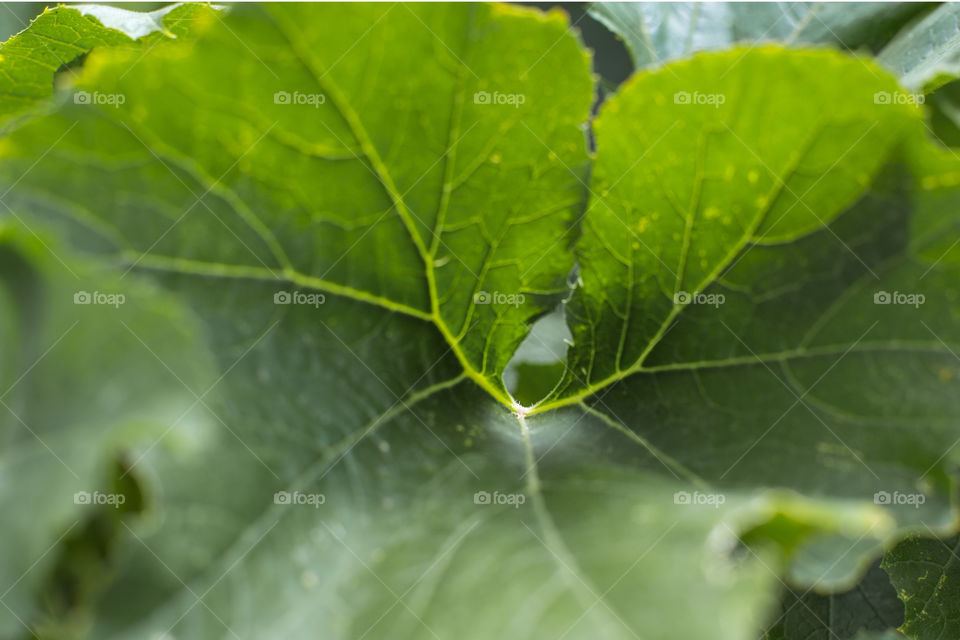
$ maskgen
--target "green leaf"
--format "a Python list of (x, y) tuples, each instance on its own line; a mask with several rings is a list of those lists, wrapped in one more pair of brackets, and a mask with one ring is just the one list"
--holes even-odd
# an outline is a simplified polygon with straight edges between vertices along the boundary
[(957, 554), (960, 547), (960, 536), (947, 540), (940, 540), (915, 537), (902, 542), (884, 556), (883, 565), (906, 608), (906, 619), (901, 630), (910, 637), (919, 640), (934, 640), (938, 638), (955, 637), (960, 631), (960, 626), (957, 607), (960, 600), (957, 586), (960, 579), (960, 558)]
[[(728, 558), (738, 529), (776, 507), (774, 502), (730, 495), (722, 509), (674, 504), (675, 483), (633, 467), (650, 467), (650, 455), (591, 418), (572, 413), (530, 427), (528, 456), (541, 462), (528, 468), (516, 418), (490, 402), (479, 401), (473, 384), (444, 382), (457, 366), (447, 359), (424, 375), (431, 362), (412, 341), (443, 349), (425, 328), (412, 320), (361, 311), (355, 303), (338, 303), (338, 310), (325, 309), (323, 327), (312, 309), (291, 311), (230, 375), (229, 396), (255, 389), (265, 396), (285, 397), (291, 374), (322, 391), (290, 407), (278, 406), (271, 418), (277, 425), (311, 422), (318, 427), (308, 435), (289, 432), (283, 445), (263, 431), (264, 409), (252, 418), (257, 402), (216, 409), (283, 479), (277, 482), (243, 447), (220, 440), (194, 464), (154, 457), (150, 464), (165, 481), (168, 498), (163, 527), (136, 529), (143, 541), (130, 539), (128, 552), (137, 559), (105, 599), (95, 637), (142, 637), (167, 631), (179, 637), (201, 637), (230, 628), (243, 638), (280, 633), (287, 637), (307, 637), (320, 626), (332, 638), (390, 638), (589, 637), (630, 638), (642, 632), (655, 637), (748, 638), (758, 629), (775, 589), (773, 554)], [(282, 369), (267, 363), (305, 340), (329, 359), (353, 364), (302, 378), (305, 368), (287, 357)], [(711, 616), (671, 619), (661, 614), (680, 597), (694, 598)], [(364, 417), (358, 406), (328, 399), (348, 392), (345, 375), (367, 388)], [(272, 504), (274, 490), (302, 496), (324, 495), (323, 505)], [(196, 483), (210, 464), (235, 471), (208, 488)], [(371, 330), (393, 333), (396, 339), (369, 344)], [(484, 496), (523, 503), (517, 507), (482, 503)], [(414, 369), (398, 373), (392, 366), (401, 356)], [(398, 402), (408, 381), (420, 376), (421, 382)], [(579, 445), (557, 439), (572, 428)], [(622, 451), (622, 465), (611, 466), (611, 451)], [(358, 363), (359, 358), (378, 373), (385, 384)], [(164, 568), (144, 545), (164, 560)], [(216, 504), (216, 517), (204, 516)], [(238, 593), (246, 604), (237, 609)]]
[(857, 636), (856, 640), (902, 640), (907, 637), (896, 630), (888, 630), (881, 632), (863, 632)]
[[(657, 72), (639, 74), (603, 107), (594, 127), (600, 150), (592, 175), (590, 204), (577, 250), (582, 284), (569, 304), (575, 346), (571, 349), (567, 376), (554, 395), (579, 400), (639, 370), (675, 319), (733, 266), (752, 269), (740, 256), (772, 255), (773, 265), (795, 242), (821, 229), (850, 206), (874, 177), (907, 127), (916, 124), (917, 111), (909, 107), (876, 100), (875, 96), (897, 94), (897, 85), (867, 62), (826, 51), (797, 52), (767, 47), (698, 57)], [(737, 278), (747, 288), (758, 277), (751, 270)], [(749, 77), (770, 77), (763, 85), (749, 83)], [(778, 126), (787, 111), (791, 114), (790, 126)], [(819, 241), (840, 245), (834, 238)]]
[[(46, 10), (31, 23), (29, 27), (0, 45), (0, 121), (7, 121), (12, 117), (30, 109), (40, 102), (53, 96), (55, 76), (59, 70), (68, 68), (74, 61), (96, 47), (123, 46), (140, 50), (134, 39), (144, 38), (155, 32), (162, 32), (164, 37), (174, 38), (187, 32), (187, 25), (203, 16), (210, 15), (210, 11), (197, 5), (173, 5), (148, 13), (141, 13), (118, 8), (95, 5), (77, 5), (73, 7), (60, 6)], [(78, 101), (96, 99), (96, 96), (77, 94)]]
[(960, 69), (960, 6), (953, 3), (944, 3), (936, 9), (906, 27), (879, 53), (878, 61), (896, 72), (902, 84), (907, 88), (928, 93), (938, 88), (950, 80), (956, 79)]
[[(196, 385), (209, 380), (210, 367), (195, 337), (195, 327), (178, 302), (138, 277), (103, 272), (102, 265), (72, 258), (53, 238), (34, 235), (31, 228), (5, 221), (0, 225), (0, 298), (4, 304), (0, 332), (4, 366), (0, 376), (0, 427), (4, 440), (4, 455), (0, 463), (0, 508), (5, 513), (2, 526), (3, 548), (0, 564), (4, 608), (0, 609), (0, 635), (11, 637), (22, 631), (20, 620), (39, 616), (34, 596), (57, 555), (53, 550), (69, 533), (79, 531), (98, 507), (97, 495), (115, 495), (103, 470), (114, 459), (125, 459), (131, 445), (167, 432), (168, 441), (187, 447), (202, 433), (205, 425), (194, 399), (180, 383)], [(128, 354), (144, 350), (144, 342), (164, 358), (164, 365), (150, 357), (131, 361)], [(165, 364), (175, 368), (181, 381), (172, 378)], [(94, 497), (86, 505), (75, 492)]]
[(930, 134), (944, 146), (955, 147), (960, 147), (960, 105), (960, 82), (951, 82), (938, 89), (926, 97), (925, 103), (930, 112)]
[[(180, 211), (197, 202), (176, 226), (159, 216), (145, 228), (139, 223), (118, 229), (120, 248), (131, 263), (174, 269), (261, 277), (349, 296), (436, 322), (472, 378), (502, 400), (506, 398), (499, 376), (526, 330), (526, 322), (550, 307), (565, 290), (574, 221), (583, 208), (586, 143), (578, 126), (587, 119), (591, 86), (586, 57), (573, 39), (564, 38), (546, 55), (525, 48), (506, 68), (484, 52), (504, 48), (530, 24), (529, 18), (506, 8), (476, 6), (468, 9), (432, 8), (420, 15), (402, 7), (343, 9), (340, 21), (314, 20), (296, 13), (307, 8), (280, 10), (265, 28), (262, 12), (237, 9), (234, 31), (213, 28), (202, 46), (221, 48), (221, 56), (184, 57), (182, 47), (160, 45), (147, 57), (117, 52), (92, 57), (86, 87), (126, 97), (115, 122), (88, 116), (58, 143), (55, 153), (78, 180), (117, 186), (91, 195), (91, 210), (104, 206), (132, 179), (168, 183), (170, 192), (161, 206)], [(107, 142), (111, 153), (128, 158), (127, 171), (79, 175), (69, 154), (83, 152), (90, 135)], [(402, 39), (436, 55), (431, 72), (395, 80), (405, 60), (383, 55), (380, 38)], [(218, 244), (209, 244), (204, 229), (208, 207), (227, 219), (230, 230)], [(559, 15), (542, 18), (543, 39), (560, 37)], [(248, 41), (287, 56), (273, 64), (247, 48)], [(178, 77), (175, 100), (164, 83), (144, 84), (140, 77)], [(372, 29), (343, 61), (338, 58), (368, 29)], [(157, 160), (147, 178), (138, 165)], [(64, 115), (61, 133), (80, 115)], [(178, 104), (183, 98), (197, 105), (187, 113)], [(224, 69), (228, 55), (243, 62)], [(329, 43), (324, 50), (310, 47), (313, 40)], [(137, 75), (122, 71), (135, 63)], [(155, 211), (154, 202), (137, 205)], [(360, 73), (369, 63), (376, 72)]]
[[(717, 180), (731, 164), (702, 150), (741, 150), (744, 137), (707, 147), (700, 137), (701, 161), (682, 163), (677, 149), (698, 145), (693, 135), (669, 140), (663, 152), (646, 140), (634, 148), (621, 169), (604, 176), (604, 119), (622, 113), (618, 99), (655, 99), (659, 92), (640, 82), (662, 76), (668, 96), (683, 76), (666, 71), (645, 76), (624, 90), (597, 122), (599, 155), (593, 178), (596, 186), (580, 244), (583, 285), (574, 293), (572, 330), (575, 342), (565, 384), (533, 413), (582, 402), (660, 453), (675, 473), (720, 486), (787, 486), (806, 495), (897, 503), (894, 529), (918, 530), (925, 524), (945, 530), (952, 525), (950, 463), (954, 456), (957, 370), (957, 269), (956, 158), (923, 143), (910, 158), (919, 176), (910, 180), (896, 161), (877, 175), (869, 192), (844, 212), (831, 199), (844, 196), (840, 189), (817, 193), (847, 161), (845, 186), (875, 171), (878, 156), (892, 152), (889, 139), (862, 157), (858, 145), (871, 142), (866, 134), (827, 154), (826, 170), (778, 171), (768, 178), (776, 193), (790, 196), (783, 211), (801, 210), (825, 223), (770, 244), (752, 229), (775, 229), (781, 216), (763, 219), (764, 205), (753, 210), (742, 238), (733, 237), (733, 250), (713, 244), (689, 253), (705, 259), (693, 280), (673, 280), (664, 270), (679, 263), (684, 220), (668, 201), (634, 209), (637, 199), (652, 199), (674, 184), (703, 232), (712, 219), (703, 212), (711, 197), (720, 198), (719, 212), (732, 212), (742, 200), (722, 199), (749, 185), (750, 179)], [(826, 536), (799, 551), (789, 574), (794, 584), (843, 589), (866, 556), (880, 551), (872, 535), (852, 542)], [(655, 180), (634, 169), (613, 188), (607, 187), (633, 163), (657, 165), (672, 152), (688, 171), (664, 171), (673, 182)], [(853, 98), (851, 108), (871, 108), (873, 86), (860, 89), (849, 76), (844, 94)], [(636, 225), (653, 211), (666, 211), (658, 236), (644, 238)], [(782, 78), (807, 96), (816, 90), (798, 83), (789, 64), (763, 77)], [(775, 150), (779, 140), (770, 127), (754, 149)], [(754, 56), (817, 57), (833, 53), (758, 53)], [(905, 112), (883, 128), (890, 133), (913, 118)], [(673, 251), (653, 274), (654, 249)], [(793, 175), (810, 182), (803, 188), (788, 187)], [(842, 101), (830, 101), (831, 115), (843, 113)], [(781, 206), (776, 197), (761, 200), (768, 209)], [(731, 132), (721, 121), (706, 131)], [(694, 247), (698, 227), (690, 225), (690, 247)], [(702, 190), (693, 189), (699, 175), (707, 176)], [(822, 142), (828, 146), (840, 140), (837, 133)], [(847, 126), (855, 130), (856, 116), (847, 115)], [(776, 95), (777, 82), (769, 82), (768, 95)], [(734, 165), (732, 176), (744, 176), (744, 169)], [(691, 299), (670, 300), (684, 290)], [(703, 235), (714, 243), (721, 233)], [(861, 78), (873, 77), (860, 65)], [(616, 287), (638, 283), (622, 293)]]
[[(586, 58), (561, 15), (497, 5), (352, 5), (239, 6), (192, 41), (160, 41), (146, 53), (102, 48), (88, 57), (78, 87), (126, 97), (117, 105), (66, 105), (23, 124), (0, 142), (0, 170), (12, 210), (65, 227), (73, 244), (111, 263), (114, 274), (150, 275), (193, 314), (219, 374), (211, 388), (188, 384), (222, 429), (182, 424), (189, 448), (161, 435), (125, 444), (146, 505), (108, 554), (116, 573), (96, 604), (75, 614), (78, 630), (96, 638), (314, 637), (347, 638), (756, 638), (774, 619), (783, 582), (827, 591), (852, 587), (883, 547), (924, 523), (946, 532), (953, 524), (950, 445), (958, 439), (957, 292), (955, 165), (923, 143), (916, 109), (874, 99), (898, 86), (868, 61), (829, 52), (764, 47), (696, 58), (636, 77), (600, 115), (592, 177), (583, 128), (593, 92)], [(566, 295), (576, 242), (582, 282), (569, 303), (574, 375), (592, 348), (592, 362), (540, 406), (522, 407), (505, 392), (501, 373), (533, 321)], [(728, 297), (718, 308), (672, 301), (678, 285)], [(919, 307), (873, 304), (879, 289), (927, 295)], [(726, 97), (721, 107), (671, 102), (680, 91)], [(631, 246), (640, 232), (659, 238), (654, 257)], [(646, 322), (624, 328), (622, 310), (636, 304)], [(128, 360), (155, 362), (146, 339)], [(624, 248), (629, 266), (610, 258), (605, 244)]]
[[(184, 28), (186, 21), (194, 20), (208, 12), (200, 4), (188, 3), (189, 4), (174, 3), (150, 12), (138, 12), (112, 6), (92, 4), (74, 4), (70, 8), (89, 18), (93, 18), (106, 28), (122, 32), (131, 39), (138, 40), (156, 32), (161, 32), (165, 37), (174, 38), (187, 32)], [(56, 10), (63, 11), (67, 7), (60, 7)], [(31, 29), (30, 33), (36, 33), (37, 29)]]
[(897, 628), (903, 623), (904, 611), (887, 574), (877, 565), (870, 569), (861, 581), (852, 590), (828, 595), (821, 595), (809, 590), (799, 592), (795, 590), (788, 591), (782, 602), (782, 610), (776, 622), (766, 634), (763, 640), (847, 640), (855, 638), (863, 640), (868, 631), (878, 632)]
[(592, 5), (590, 14), (624, 39), (633, 56), (635, 67), (640, 68), (687, 56), (695, 52), (728, 49), (737, 44), (777, 41), (795, 46), (828, 44), (846, 49), (854, 49), (883, 42), (894, 27), (923, 7), (919, 4), (798, 2), (792, 3), (692, 2), (646, 3), (599, 2)]

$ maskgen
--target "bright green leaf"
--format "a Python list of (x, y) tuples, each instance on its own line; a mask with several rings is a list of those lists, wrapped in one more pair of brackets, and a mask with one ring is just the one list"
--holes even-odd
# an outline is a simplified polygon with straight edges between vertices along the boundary
[[(154, 32), (163, 31), (163, 37), (173, 38), (187, 33), (193, 22), (210, 14), (209, 10), (196, 5), (174, 5), (149, 13), (134, 12), (118, 8), (95, 5), (77, 5), (73, 7), (61, 6), (46, 10), (32, 22), (29, 27), (0, 45), (0, 117), (4, 121), (31, 108), (54, 93), (55, 76), (59, 70), (68, 68), (77, 59), (96, 47), (124, 47), (140, 50), (134, 39), (145, 38)], [(79, 102), (97, 101), (101, 97), (95, 94), (79, 93), (73, 98)]]
[[(685, 308), (704, 305), (706, 290), (746, 256), (783, 254), (797, 241), (821, 229), (852, 204), (877, 173), (908, 126), (916, 126), (916, 109), (876, 98), (898, 94), (897, 86), (869, 62), (826, 51), (796, 52), (770, 47), (698, 56), (656, 72), (638, 74), (605, 104), (594, 126), (600, 150), (592, 175), (591, 200), (577, 249), (582, 284), (569, 304), (575, 346), (571, 351), (567, 377), (554, 394), (560, 398), (582, 398), (642, 368), (651, 351)], [(828, 237), (819, 242), (843, 249), (842, 243)], [(763, 84), (748, 82), (751, 77), (769, 78)]]
[[(115, 51), (90, 58), (85, 87), (125, 97), (112, 120), (66, 113), (59, 130), (64, 136), (49, 157), (71, 166), (71, 179), (89, 184), (86, 209), (103, 212), (130, 183), (165, 184), (164, 202), (134, 202), (141, 211), (169, 210), (171, 217), (153, 216), (151, 222), (113, 221), (116, 246), (131, 263), (166, 269), (221, 273), (278, 280), (278, 288), (310, 287), (367, 301), (417, 317), (434, 320), (474, 379), (504, 400), (500, 374), (526, 330), (526, 323), (565, 293), (574, 224), (583, 207), (586, 148), (580, 125), (587, 117), (591, 88), (585, 55), (572, 38), (561, 38), (564, 26), (558, 15), (535, 19), (503, 6), (431, 7), (416, 13), (404, 6), (338, 8), (338, 20), (313, 20), (297, 12), (317, 9), (290, 7), (268, 16), (257, 10), (236, 8), (232, 27), (213, 28), (199, 46), (216, 48), (221, 56), (184, 56), (185, 47), (161, 45), (144, 58)], [(102, 140), (113, 156), (127, 158), (126, 167), (84, 175), (73, 167), (73, 154), (83, 152), (91, 138)], [(390, 39), (431, 56), (431, 71), (399, 77), (408, 58), (383, 55)], [(558, 42), (545, 56), (533, 44), (516, 48), (507, 68), (486, 53), (514, 46), (533, 25), (542, 41)], [(213, 242), (205, 230), (210, 211), (224, 222), (226, 233)], [(177, 77), (174, 96), (169, 83), (142, 83), (141, 77)], [(46, 122), (38, 126), (44, 136), (56, 129)], [(43, 177), (35, 171), (24, 182)]]

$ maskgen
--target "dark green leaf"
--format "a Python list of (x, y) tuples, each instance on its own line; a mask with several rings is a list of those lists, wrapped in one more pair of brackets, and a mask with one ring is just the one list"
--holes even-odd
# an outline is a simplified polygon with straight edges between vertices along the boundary
[[(919, 640), (932, 640), (955, 637), (960, 633), (960, 555), (960, 536), (947, 540), (928, 539), (917, 537), (905, 540), (885, 555), (883, 565), (906, 608), (906, 619), (902, 628), (909, 637)], [(926, 536), (932, 532), (923, 532)]]

